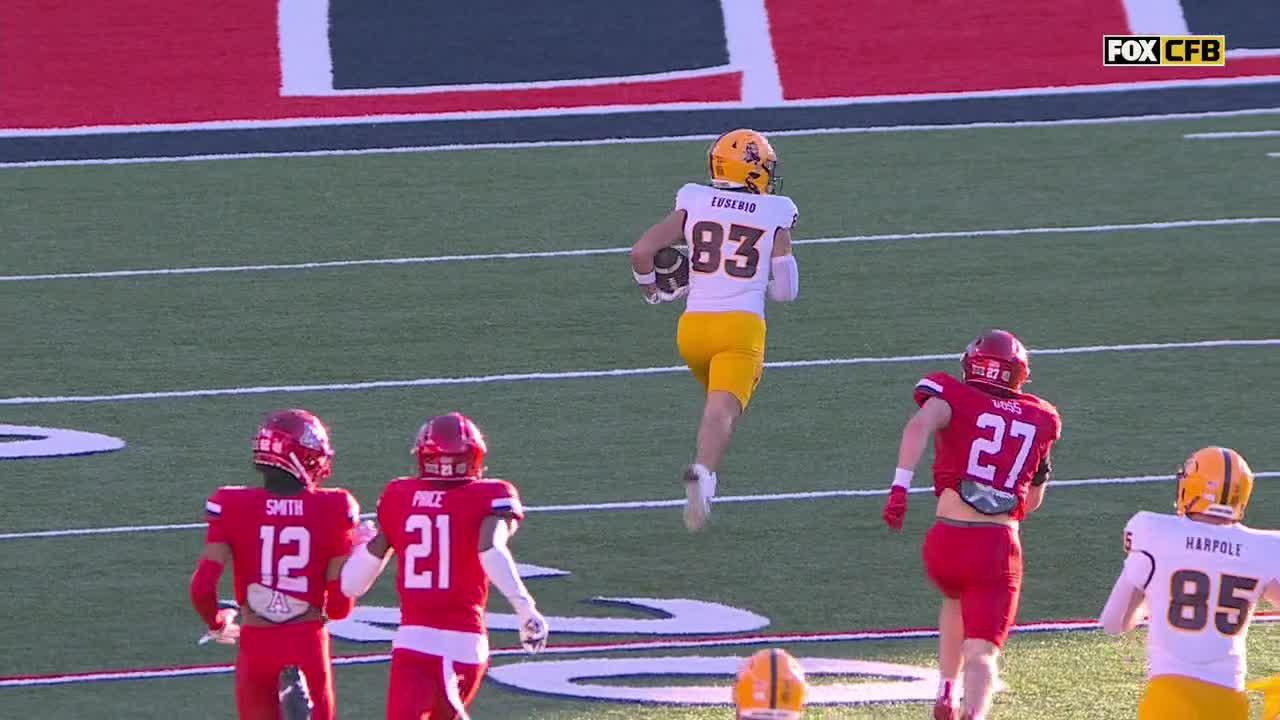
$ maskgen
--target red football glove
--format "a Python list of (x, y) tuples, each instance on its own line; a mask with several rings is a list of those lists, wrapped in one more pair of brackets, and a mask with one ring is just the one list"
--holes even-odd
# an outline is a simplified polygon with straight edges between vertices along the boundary
[(889, 497), (884, 507), (882, 516), (889, 528), (895, 531), (902, 531), (904, 520), (907, 509), (907, 489), (895, 484), (891, 489)]

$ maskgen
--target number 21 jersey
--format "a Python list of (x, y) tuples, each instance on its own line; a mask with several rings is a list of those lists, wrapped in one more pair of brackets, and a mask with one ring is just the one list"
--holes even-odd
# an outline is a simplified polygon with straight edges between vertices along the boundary
[(1180, 675), (1243, 691), (1246, 670), (1246, 642), (1248, 625), (1258, 600), (1269, 585), (1280, 579), (1280, 537), (1240, 525), (1217, 526), (1173, 515), (1139, 512), (1127, 523), (1124, 542), (1129, 553), (1123, 575), (1144, 593), (1150, 620), (1148, 643), (1149, 676)]
[(440, 481), (415, 478), (399, 478), (388, 484), (378, 503), (378, 525), (396, 554), (398, 574), (397, 585), (402, 611), (401, 626), (422, 626), (444, 630), (482, 634), (486, 632), (484, 617), (489, 582), (479, 558), (479, 536), (482, 523), (489, 516), (519, 520), (523, 518), (523, 510), (516, 487), (505, 480)]
[(690, 182), (677, 192), (675, 209), (685, 211), (684, 236), (689, 243), (690, 267), (690, 284), (686, 307), (688, 311), (712, 312), (745, 311), (764, 316), (765, 296), (769, 279), (775, 233), (780, 229), (791, 229), (796, 223), (798, 210), (790, 198), (778, 195), (763, 195), (719, 189)]

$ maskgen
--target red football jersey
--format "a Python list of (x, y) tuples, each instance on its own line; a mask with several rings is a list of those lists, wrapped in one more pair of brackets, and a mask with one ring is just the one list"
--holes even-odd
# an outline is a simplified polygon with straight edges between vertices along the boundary
[(276, 495), (261, 487), (221, 487), (206, 502), (207, 542), (226, 542), (232, 549), (236, 601), (245, 606), (248, 585), (256, 583), (304, 601), (317, 608), (324, 608), (327, 566), (332, 559), (350, 553), (353, 545), (353, 531), (359, 519), (359, 504), (347, 490), (334, 488), (311, 488), (295, 495)]
[(931, 373), (917, 383), (914, 394), (916, 403), (922, 406), (930, 397), (937, 397), (947, 402), (951, 409), (951, 420), (935, 437), (935, 459), (933, 467), (935, 494), (940, 495), (944, 489), (960, 490), (961, 483), (967, 480), (1016, 496), (1016, 505), (1010, 514), (1015, 520), (1024, 516), (1024, 501), (1031, 481), (1061, 434), (1061, 422), (1057, 409), (1051, 404), (1032, 394), (1022, 393), (996, 394), (965, 383), (946, 373)]
[(415, 625), (447, 630), (475, 633), (486, 633), (485, 614), (489, 582), (479, 558), (479, 537), (481, 525), (486, 518), (493, 515), (523, 519), (523, 510), (516, 487), (504, 480), (483, 479), (466, 482), (425, 480), (417, 478), (399, 478), (389, 483), (378, 502), (378, 526), (396, 553), (398, 573), (397, 585), (402, 613), (401, 625)]

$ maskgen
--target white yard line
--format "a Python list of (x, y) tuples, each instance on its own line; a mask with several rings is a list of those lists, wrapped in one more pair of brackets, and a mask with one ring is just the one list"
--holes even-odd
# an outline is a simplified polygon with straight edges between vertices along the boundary
[[(228, 265), (6, 275), (0, 275), (0, 282), (17, 282), (121, 278), (251, 272), (298, 271), (354, 267), (432, 264), (483, 261), (548, 259), (629, 253), (630, 247), (611, 247), (559, 250), (396, 257), (286, 263)], [(1202, 219), (1087, 225), (876, 234), (804, 239), (793, 241), (795, 245), (818, 245), (868, 243), (956, 238), (969, 238), (1146, 231), (1227, 226), (1274, 224), (1280, 223), (1280, 217), (1251, 217)]]
[(1263, 130), (1259, 131), (1232, 131), (1210, 132), (1190, 133), (1182, 135), (1184, 139), (1192, 140), (1207, 139), (1228, 139), (1253, 138), (1280, 137), (1280, 130)]
[(1180, 0), (1123, 0), (1128, 22), (1130, 34), (1139, 35), (1186, 35), (1190, 33)]
[[(164, 399), (254, 395), (277, 393), (356, 391), (392, 388), (444, 386), (499, 383), (624, 377), (678, 373), (687, 371), (684, 365), (571, 371), (495, 374), (491, 375), (425, 378), (297, 385), (260, 386), (84, 395), (33, 396), (0, 398), (0, 406), (46, 405)], [(1280, 346), (1280, 338), (1260, 339), (1226, 339), (1160, 343), (1146, 343), (1035, 349), (1030, 352), (1036, 356), (1240, 347)], [(914, 355), (837, 358), (765, 362), (765, 368), (789, 368), (923, 362), (956, 359), (959, 354), (952, 352)]]
[(783, 90), (770, 30), (769, 18), (764, 0), (721, 0), (723, 20), (730, 66), (742, 72), (741, 100), (745, 105), (753, 107), (777, 106), (783, 104)]
[[(15, 532), (0, 534), (0, 541), (50, 538), (131, 534), (200, 529), (205, 527), (205, 523), (182, 523), (178, 524), (164, 524)], [(755, 503), (816, 500), (851, 497), (873, 497), (887, 495), (887, 489), (860, 489), (856, 490), (829, 490), (716, 497), (715, 503)], [(531, 506), (524, 508), (529, 513), (563, 513), (642, 510), (681, 507), (686, 500), (676, 499), (646, 500), (596, 503)], [(1108, 485), (1129, 485), (1162, 482), (1172, 480), (1174, 476), (1165, 474), (1062, 480), (1052, 481), (1053, 488), (1063, 488)], [(1280, 477), (1280, 472), (1257, 472), (1254, 477), (1261, 479)], [(931, 486), (912, 488), (910, 493), (928, 493), (933, 491)], [(369, 519), (377, 517), (374, 513), (367, 513), (361, 518)]]

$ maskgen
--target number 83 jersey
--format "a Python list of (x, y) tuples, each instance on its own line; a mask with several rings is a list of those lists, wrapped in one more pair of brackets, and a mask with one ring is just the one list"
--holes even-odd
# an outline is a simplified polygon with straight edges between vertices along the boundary
[(690, 311), (707, 312), (746, 311), (763, 316), (775, 234), (779, 229), (793, 229), (799, 214), (791, 198), (778, 195), (765, 195), (731, 191), (691, 183), (683, 186), (677, 193), (675, 209), (685, 211), (684, 234), (690, 249), (690, 282), (686, 308)]
[(1213, 525), (1173, 515), (1139, 512), (1127, 523), (1124, 542), (1129, 553), (1124, 566), (1124, 577), (1144, 592), (1149, 618), (1148, 658), (1149, 676), (1180, 675), (1243, 691), (1246, 669), (1246, 636), (1252, 614), (1260, 597), (1280, 590), (1280, 537), (1240, 525)]

